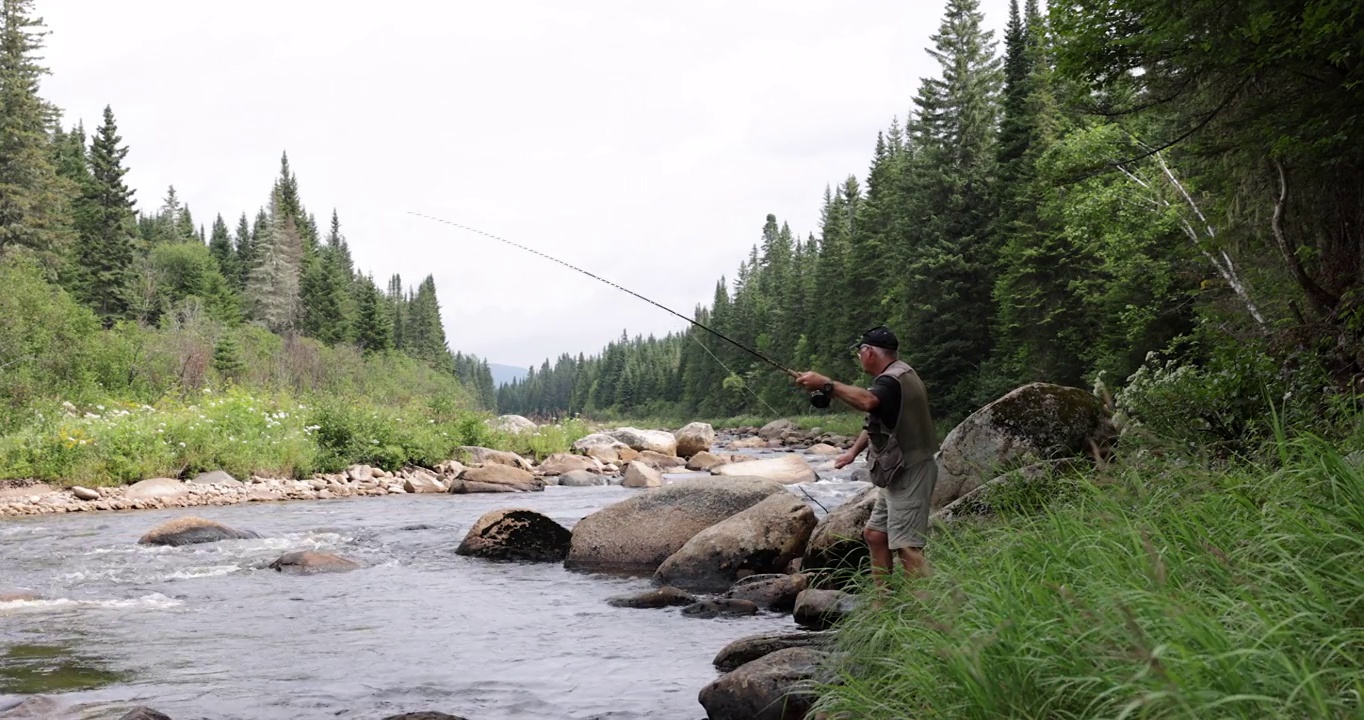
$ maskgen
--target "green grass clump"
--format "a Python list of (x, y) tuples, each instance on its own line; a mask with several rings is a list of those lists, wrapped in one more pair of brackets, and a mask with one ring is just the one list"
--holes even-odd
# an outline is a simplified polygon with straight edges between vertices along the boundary
[(925, 580), (895, 581), (883, 604), (868, 603), (838, 629), (838, 681), (825, 686), (818, 707), (838, 717), (917, 718), (1344, 718), (1364, 715), (1364, 474), (1323, 442), (1307, 440), (1283, 445), (1276, 463), (1215, 471), (1166, 460), (1132, 461), (1102, 474), (1069, 480), (1065, 500), (1044, 509), (1004, 511), (997, 520), (960, 525), (935, 535), (929, 552), (935, 573)]

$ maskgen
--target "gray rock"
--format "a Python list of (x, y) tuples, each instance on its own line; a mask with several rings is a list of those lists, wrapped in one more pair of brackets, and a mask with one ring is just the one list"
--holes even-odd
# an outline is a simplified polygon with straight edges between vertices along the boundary
[(652, 489), (588, 515), (573, 526), (571, 551), (564, 565), (571, 569), (641, 573), (653, 573), (661, 563), (678, 550), (697, 533), (778, 493), (789, 494), (781, 485), (758, 478), (716, 478), (706, 477), (675, 482), (661, 488)]
[(665, 586), (657, 589), (632, 595), (624, 595), (608, 598), (607, 604), (614, 607), (642, 609), (654, 609), (673, 606), (689, 606), (699, 601), (696, 597), (684, 591), (677, 588)]
[(171, 720), (170, 717), (153, 709), (143, 706), (138, 706), (119, 718), (119, 720)]
[(813, 510), (789, 492), (768, 496), (761, 502), (699, 532), (660, 565), (655, 574), (655, 581), (697, 591), (724, 591), (745, 573), (781, 573), (793, 559), (800, 556), (816, 523)]
[(808, 578), (802, 574), (761, 574), (742, 579), (735, 583), (722, 597), (748, 600), (765, 609), (782, 612), (791, 611), (799, 594), (808, 588)]
[(817, 524), (808, 541), (802, 561), (802, 570), (818, 575), (817, 584), (843, 585), (868, 562), (869, 554), (863, 532), (881, 489), (874, 486), (869, 486), (829, 513)]
[(680, 611), (682, 615), (700, 618), (711, 618), (728, 615), (746, 616), (756, 614), (759, 610), (755, 603), (744, 600), (718, 598), (700, 601), (685, 607)]
[(857, 597), (838, 590), (814, 589), (806, 589), (797, 598), (793, 613), (795, 622), (799, 625), (816, 630), (829, 629), (856, 610), (858, 603)]
[(1106, 452), (1117, 433), (1103, 406), (1097, 398), (1085, 390), (1043, 383), (1034, 383), (1016, 389), (977, 411), (952, 430), (942, 442), (938, 477), (931, 507), (938, 509), (968, 493), (985, 482), (1019, 466), (1041, 461)]
[(176, 479), (168, 478), (154, 478), (144, 480), (127, 487), (122, 495), (128, 500), (180, 497), (188, 494), (188, 488), (186, 484)]
[(87, 501), (95, 501), (99, 500), (100, 496), (98, 492), (94, 490), (78, 486), (75, 486), (71, 488), (73, 496), (80, 500)]
[(219, 485), (233, 487), (243, 487), (244, 485), (227, 472), (222, 470), (209, 471), (211, 472), (200, 473), (188, 481), (190, 484), (199, 485)]
[(831, 642), (832, 637), (828, 632), (797, 631), (765, 633), (741, 638), (728, 644), (718, 652), (713, 661), (714, 666), (723, 672), (729, 672), (747, 663), (780, 650), (795, 647), (805, 647), (818, 648)]
[(663, 479), (659, 471), (639, 461), (632, 461), (627, 466), (621, 486), (632, 488), (656, 488), (663, 486)]
[(745, 664), (715, 680), (700, 691), (698, 700), (705, 709), (709, 720), (800, 720), (806, 716), (816, 697), (810, 684), (817, 679), (824, 655), (808, 647), (795, 647), (775, 651)]
[(684, 458), (690, 458), (699, 452), (708, 451), (715, 441), (716, 437), (715, 431), (709, 423), (693, 422), (683, 427), (674, 433), (676, 441), (676, 454)]

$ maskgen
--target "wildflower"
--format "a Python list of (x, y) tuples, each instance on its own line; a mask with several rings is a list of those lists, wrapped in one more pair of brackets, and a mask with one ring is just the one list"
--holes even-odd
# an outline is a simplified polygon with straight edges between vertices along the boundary
[(178, 443), (181, 448), (186, 447), (186, 443), (182, 441)]

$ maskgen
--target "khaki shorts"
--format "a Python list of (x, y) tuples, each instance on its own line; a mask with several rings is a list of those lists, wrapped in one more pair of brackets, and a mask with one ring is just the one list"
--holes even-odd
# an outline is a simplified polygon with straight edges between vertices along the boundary
[(887, 533), (889, 549), (894, 550), (909, 548), (922, 549), (926, 544), (931, 501), (937, 477), (937, 462), (930, 459), (905, 468), (885, 487), (881, 489), (865, 528)]

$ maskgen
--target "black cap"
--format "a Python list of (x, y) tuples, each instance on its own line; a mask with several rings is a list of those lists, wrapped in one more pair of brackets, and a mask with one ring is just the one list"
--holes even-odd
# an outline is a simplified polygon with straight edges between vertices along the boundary
[(856, 349), (862, 344), (883, 348), (894, 351), (898, 350), (898, 340), (892, 331), (883, 325), (870, 329), (863, 333), (859, 340), (852, 345), (852, 349)]

